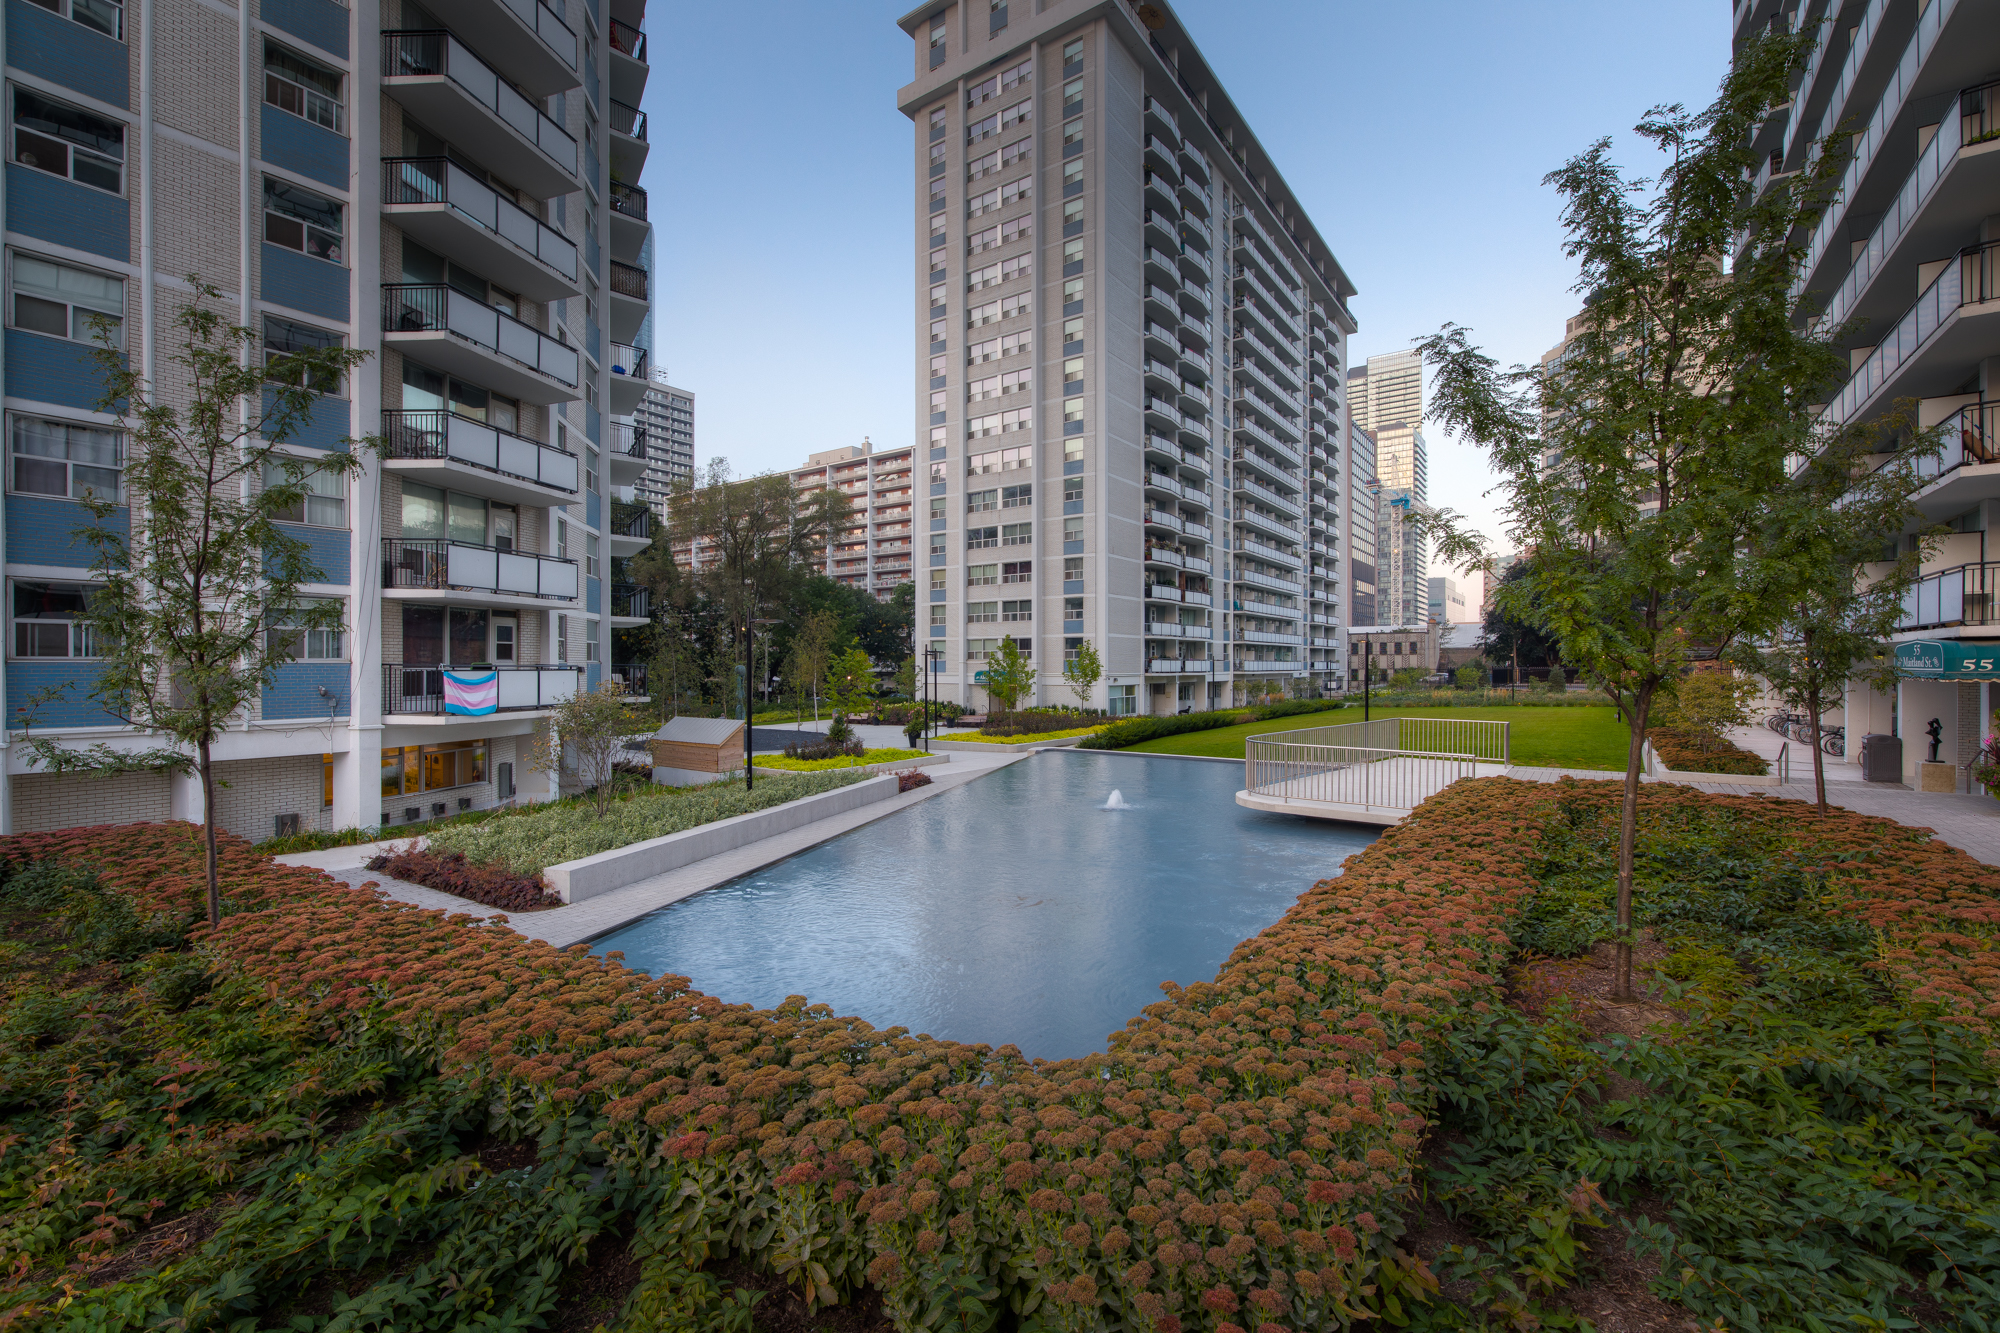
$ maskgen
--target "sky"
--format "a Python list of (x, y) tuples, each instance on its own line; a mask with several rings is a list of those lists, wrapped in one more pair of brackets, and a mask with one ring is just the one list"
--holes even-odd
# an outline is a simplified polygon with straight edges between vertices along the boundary
[[(1563, 254), (1558, 200), (1541, 178), (1602, 136), (1637, 170), (1651, 165), (1629, 129), (1654, 104), (1707, 105), (1726, 68), (1731, 10), (1728, 0), (1530, 0), (1511, 6), (1435, 0), (1175, 0), (1174, 9), (1359, 290), (1349, 363), (1405, 347), (1450, 320), (1504, 364), (1537, 362), (1577, 307), (1574, 266)], [(652, 149), (644, 178), (655, 228), (655, 361), (697, 397), (697, 462), (723, 455), (738, 474), (799, 466), (809, 452), (862, 441), (893, 448), (914, 438), (911, 123), (895, 108), (895, 92), (913, 77), (912, 43), (894, 23), (907, 4), (769, 0), (760, 4), (655, 4), (647, 15), (653, 66), (645, 100)], [(1430, 503), (1458, 510), (1504, 549), (1484, 452), (1430, 431)]]

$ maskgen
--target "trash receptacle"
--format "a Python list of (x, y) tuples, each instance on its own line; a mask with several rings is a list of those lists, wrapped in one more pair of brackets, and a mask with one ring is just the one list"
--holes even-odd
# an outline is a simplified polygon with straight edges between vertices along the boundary
[(1887, 734), (1867, 734), (1862, 739), (1861, 762), (1863, 781), (1898, 783), (1903, 781), (1902, 762), (1902, 742), (1900, 737)]

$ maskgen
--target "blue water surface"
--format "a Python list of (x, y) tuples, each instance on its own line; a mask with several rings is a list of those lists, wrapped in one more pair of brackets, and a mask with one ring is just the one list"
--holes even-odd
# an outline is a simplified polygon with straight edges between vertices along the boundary
[[(1059, 1059), (1105, 1049), (1108, 1035), (1160, 997), (1159, 983), (1211, 980), (1236, 944), (1274, 923), (1313, 882), (1338, 874), (1341, 861), (1373, 840), (1375, 829), (1245, 810), (1232, 799), (1242, 783), (1241, 765), (1070, 750), (1040, 753), (787, 859), (674, 904), (594, 942), (595, 952), (623, 951), (627, 964), (651, 974), (687, 974), (699, 991), (768, 1008), (797, 993), (880, 1027), (899, 1025), (943, 1039), (1019, 1047), (1029, 1055)], [(1103, 809), (1114, 788), (1131, 808)]]

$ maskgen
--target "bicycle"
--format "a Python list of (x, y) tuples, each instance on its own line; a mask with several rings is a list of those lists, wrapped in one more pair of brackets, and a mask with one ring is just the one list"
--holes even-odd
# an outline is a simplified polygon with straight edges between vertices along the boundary
[(1845, 752), (1845, 744), (1844, 727), (1822, 727), (1820, 747), (1824, 754), (1834, 757), (1843, 757)]

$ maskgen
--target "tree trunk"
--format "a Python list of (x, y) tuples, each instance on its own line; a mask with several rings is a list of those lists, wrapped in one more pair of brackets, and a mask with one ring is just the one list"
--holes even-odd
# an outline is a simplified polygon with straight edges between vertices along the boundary
[(744, 745), (746, 792), (754, 790), (753, 733), (753, 712), (751, 704), (751, 675), (754, 651), (751, 626), (746, 622), (745, 633), (745, 672), (742, 699), (745, 712)]
[(1630, 723), (1630, 741), (1620, 821), (1618, 871), (1616, 894), (1616, 959), (1613, 999), (1628, 1003), (1635, 998), (1632, 976), (1632, 899), (1636, 836), (1636, 810), (1646, 731), (1653, 685), (1642, 685), (1636, 693)]
[(213, 928), (220, 925), (220, 901), (217, 857), (215, 791), (209, 742), (204, 738), (198, 745), (198, 765), (204, 800), (204, 823), (206, 902), (209, 925)]
[(1813, 764), (1817, 812), (1824, 817), (1828, 811), (1821, 745), (1820, 709), (1820, 696), (1817, 683), (1808, 685), (1807, 698), (1813, 752), (1812, 756)]

